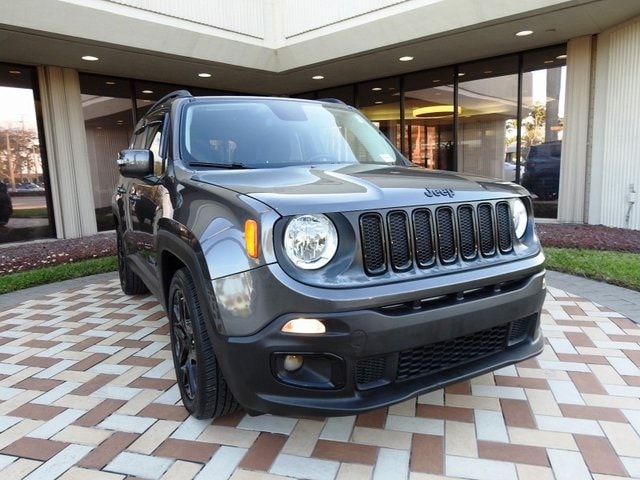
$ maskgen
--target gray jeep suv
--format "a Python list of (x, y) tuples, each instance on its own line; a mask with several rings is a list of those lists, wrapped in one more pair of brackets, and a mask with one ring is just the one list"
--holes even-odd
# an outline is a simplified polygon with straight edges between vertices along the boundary
[(543, 255), (534, 230), (531, 199), (521, 186), (445, 171), (430, 171), (411, 165), (361, 113), (341, 102), (251, 97), (194, 97), (181, 90), (158, 101), (138, 123), (129, 148), (121, 152), (118, 162), (121, 177), (113, 199), (121, 285), (126, 295), (152, 291), (167, 311), (177, 381), (185, 407), (198, 418), (226, 415), (241, 406), (251, 413), (346, 415), (386, 406), (534, 356), (543, 349), (539, 320), (545, 292)]

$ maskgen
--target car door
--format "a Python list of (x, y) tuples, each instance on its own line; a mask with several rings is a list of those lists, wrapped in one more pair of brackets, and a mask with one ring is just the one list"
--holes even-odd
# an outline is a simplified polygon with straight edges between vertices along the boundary
[(149, 149), (153, 153), (154, 166), (153, 173), (141, 179), (132, 179), (128, 185), (127, 193), (130, 224), (130, 234), (126, 240), (130, 252), (134, 252), (144, 260), (144, 264), (151, 269), (155, 266), (156, 260), (155, 235), (157, 231), (159, 219), (163, 216), (171, 216), (172, 211), (168, 193), (162, 182), (166, 166), (166, 133), (168, 129), (168, 115), (163, 113), (156, 116), (151, 116), (141, 129), (136, 132), (132, 148)]

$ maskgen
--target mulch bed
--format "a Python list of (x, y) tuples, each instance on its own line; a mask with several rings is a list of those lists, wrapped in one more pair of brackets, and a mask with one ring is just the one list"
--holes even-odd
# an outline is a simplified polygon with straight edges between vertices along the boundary
[(635, 230), (607, 227), (600, 225), (568, 224), (560, 224), (538, 223), (536, 229), (543, 247), (579, 248), (599, 250), (622, 251), (636, 253), (640, 253), (640, 230)]
[[(94, 258), (116, 255), (115, 232), (107, 232), (96, 235), (75, 239), (49, 240), (0, 246), (0, 274), (6, 274)], [(544, 247), (577, 248), (622, 251), (640, 253), (640, 231), (606, 227), (598, 225), (537, 223), (536, 230)]]
[(115, 232), (110, 232), (74, 239), (60, 239), (29, 242), (7, 246), (0, 245), (0, 274), (8, 274), (95, 258), (116, 255), (116, 241)]

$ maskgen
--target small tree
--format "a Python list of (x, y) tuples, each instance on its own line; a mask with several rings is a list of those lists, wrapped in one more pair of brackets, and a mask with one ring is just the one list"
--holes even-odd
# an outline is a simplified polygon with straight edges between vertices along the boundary
[(36, 180), (42, 173), (42, 163), (40, 155), (40, 149), (38, 136), (36, 131), (27, 129), (15, 129), (5, 128), (0, 131), (0, 177), (7, 180), (10, 187), (15, 188), (15, 182), (22, 180)]

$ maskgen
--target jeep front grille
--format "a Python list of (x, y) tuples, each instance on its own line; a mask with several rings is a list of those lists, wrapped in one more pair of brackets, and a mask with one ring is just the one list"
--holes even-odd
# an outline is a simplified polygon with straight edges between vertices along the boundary
[(509, 205), (505, 201), (495, 203), (463, 204), (456, 206), (422, 207), (411, 210), (392, 210), (383, 215), (376, 212), (364, 213), (360, 218), (360, 231), (364, 265), (367, 275), (378, 275), (386, 273), (390, 269), (396, 272), (408, 271), (415, 266), (422, 269), (428, 268), (436, 264), (446, 265), (461, 261), (470, 262), (480, 258), (488, 258), (500, 253), (506, 254), (512, 251), (513, 245)]
[(355, 379), (358, 389), (365, 390), (396, 382), (400, 382), (431, 375), (485, 358), (499, 353), (530, 340), (538, 317), (534, 314), (506, 324), (496, 326), (480, 331), (427, 345), (374, 357), (359, 360), (356, 362)]
[(506, 342), (509, 329), (509, 324), (499, 326), (469, 335), (410, 350), (400, 352), (396, 380), (399, 381), (414, 378), (421, 375), (433, 373), (499, 352), (506, 348)]

